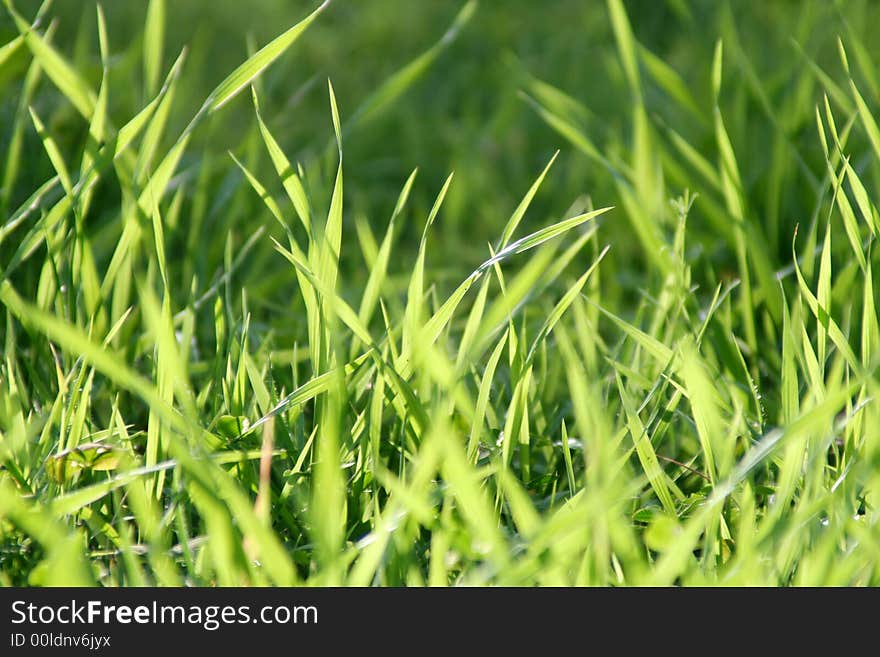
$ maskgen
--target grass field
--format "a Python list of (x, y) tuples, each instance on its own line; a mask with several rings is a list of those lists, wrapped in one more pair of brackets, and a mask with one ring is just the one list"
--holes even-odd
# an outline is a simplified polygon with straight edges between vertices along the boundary
[(880, 280), (880, 117), (880, 4), (866, 0), (767, 3), (699, 0), (444, 2), (313, 0), (64, 2), (2, 1), (0, 28), (0, 584), (19, 585), (880, 585), (880, 326), (877, 309)]

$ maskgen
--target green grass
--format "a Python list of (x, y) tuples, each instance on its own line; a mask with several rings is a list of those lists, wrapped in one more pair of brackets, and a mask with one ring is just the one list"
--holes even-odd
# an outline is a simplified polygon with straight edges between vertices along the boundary
[(876, 237), (880, 228), (880, 54), (870, 31), (880, 13), (872, 2), (740, 3), (670, 0), (664, 3), (452, 3), (261, 2), (252, 17), (211, 3), (4, 2), (0, 24), (0, 518), (0, 581), (5, 585), (880, 585), (880, 378)]

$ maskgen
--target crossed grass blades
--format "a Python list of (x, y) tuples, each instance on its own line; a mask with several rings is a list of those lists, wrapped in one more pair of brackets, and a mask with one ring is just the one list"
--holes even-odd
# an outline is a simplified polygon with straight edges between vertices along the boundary
[[(449, 279), (432, 238), (442, 227), (445, 199), (457, 183), (450, 174), (424, 215), (409, 207), (418, 172), (406, 177), (382, 236), (362, 214), (350, 216), (343, 188), (343, 143), (379, 120), (415, 86), (485, 8), (468, 1), (436, 42), (392, 75), (346, 117), (328, 83), (332, 142), (306, 162), (292, 163), (270, 126), (296, 117), (261, 104), (261, 75), (323, 19), (330, 0), (251, 55), (210, 93), (179, 135), (173, 133), (187, 52), (169, 60), (164, 37), (171, 7), (163, 0), (149, 1), (140, 51), (125, 56), (141, 68), (142, 89), (110, 88), (111, 71), (120, 63), (100, 4), (95, 17), (101, 74), (96, 88), (81, 43), (73, 60), (56, 45), (49, 1), (28, 18), (4, 0), (16, 36), (0, 48), (0, 80), (12, 92), (0, 195), (0, 301), (4, 307), (0, 382), (0, 581), (8, 584), (199, 585), (410, 585), (879, 584), (877, 490), (880, 485), (880, 412), (877, 404), (878, 326), (874, 280), (880, 133), (871, 106), (877, 99), (877, 67), (848, 21), (838, 43), (842, 75), (829, 73), (795, 41), (788, 66), (797, 64), (796, 95), (777, 108), (728, 19), (712, 59), (708, 106), (674, 69), (637, 41), (622, 1), (609, 0), (606, 10), (629, 108), (625, 142), (572, 96), (530, 74), (511, 58), (522, 99), (578, 158), (604, 174), (608, 210), (584, 196), (534, 232), (520, 226), (559, 153), (551, 157), (483, 255)], [(733, 60), (745, 76), (745, 92), (773, 127), (764, 204), (730, 136), (723, 75)], [(238, 96), (250, 97), (252, 128), (222, 162), (191, 150), (198, 137)], [(777, 256), (781, 201), (789, 184), (803, 187), (813, 206)], [(623, 222), (644, 262), (615, 261), (604, 238), (607, 222)], [(695, 144), (651, 107), (657, 95), (710, 138)], [(793, 136), (811, 122), (821, 149), (820, 167), (811, 167)], [(248, 208), (247, 229), (211, 230), (231, 206)], [(111, 114), (111, 97), (136, 93), (143, 99), (127, 120)], [(688, 220), (707, 228), (730, 264), (720, 265)], [(78, 146), (61, 137), (59, 121), (87, 126)], [(612, 292), (620, 276), (638, 276), (637, 297)], [(51, 172), (36, 188), (22, 189), (34, 170)], [(290, 289), (282, 308), (256, 301)], [(403, 226), (420, 223), (422, 237), (406, 241)], [(247, 271), (276, 272), (261, 281)]]

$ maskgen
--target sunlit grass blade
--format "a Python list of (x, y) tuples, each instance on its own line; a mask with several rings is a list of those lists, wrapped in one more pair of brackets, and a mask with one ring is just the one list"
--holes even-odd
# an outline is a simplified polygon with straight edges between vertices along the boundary
[(4, 0), (7, 10), (12, 17), (26, 44), (33, 54), (41, 63), (43, 69), (51, 80), (86, 120), (90, 119), (95, 107), (96, 95), (81, 75), (44, 37), (34, 30), (14, 8), (10, 0)]
[(150, 0), (148, 7), (144, 25), (143, 44), (143, 54), (145, 87), (147, 96), (154, 96), (158, 88), (162, 66), (164, 48), (166, 16), (166, 0)]
[(330, 4), (333, 0), (324, 0), (321, 5), (305, 18), (284, 32), (249, 58), (225, 78), (212, 92), (203, 106), (204, 111), (210, 113), (219, 109), (231, 100), (254, 79), (258, 76), (290, 47), (326, 7)]

